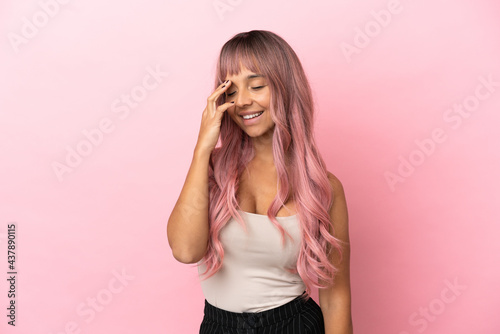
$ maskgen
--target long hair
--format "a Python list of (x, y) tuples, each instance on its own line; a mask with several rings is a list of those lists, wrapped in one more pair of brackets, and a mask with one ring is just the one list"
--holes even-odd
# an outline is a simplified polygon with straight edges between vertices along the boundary
[[(331, 235), (329, 229), (332, 225), (328, 211), (333, 203), (333, 196), (327, 173), (326, 166), (315, 143), (313, 131), (314, 115), (314, 106), (310, 87), (302, 66), (296, 54), (286, 41), (274, 33), (261, 30), (254, 30), (237, 34), (224, 44), (220, 53), (216, 69), (215, 90), (224, 81), (226, 76), (239, 74), (241, 64), (252, 72), (263, 74), (268, 82), (270, 90), (270, 114), (275, 124), (272, 142), (273, 156), (278, 178), (277, 185), (277, 193), (266, 214), (280, 232), (285, 246), (285, 233), (293, 239), (276, 220), (276, 214), (290, 196), (294, 199), (302, 236), (296, 268), (286, 268), (288, 271), (299, 274), (306, 287), (305, 300), (310, 296), (311, 287), (321, 288), (333, 284), (334, 277), (338, 270), (329, 260), (330, 253), (336, 249), (342, 258), (341, 240)], [(224, 113), (221, 123), (219, 142), (210, 155), (209, 170), (209, 234), (208, 249), (200, 263), (208, 266), (202, 275), (207, 275), (204, 279), (212, 276), (221, 268), (224, 257), (224, 251), (218, 234), (232, 216), (247, 230), (244, 221), (238, 212), (239, 206), (236, 196), (240, 177), (255, 154), (251, 139), (231, 118), (228, 113)], [(225, 102), (225, 93), (216, 102), (217, 107)]]

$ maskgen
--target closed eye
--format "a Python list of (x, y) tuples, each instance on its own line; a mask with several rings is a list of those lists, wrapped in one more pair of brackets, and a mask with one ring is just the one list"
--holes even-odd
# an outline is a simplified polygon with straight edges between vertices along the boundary
[[(264, 86), (259, 86), (255, 87), (252, 87), (252, 88), (257, 90), (266, 87)], [(235, 91), (231, 93), (226, 94), (228, 95), (226, 96), (231, 96), (235, 94), (237, 92)]]

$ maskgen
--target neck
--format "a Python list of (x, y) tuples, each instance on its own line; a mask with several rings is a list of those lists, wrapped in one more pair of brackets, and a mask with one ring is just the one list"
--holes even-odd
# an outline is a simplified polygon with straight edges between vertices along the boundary
[(258, 160), (259, 162), (266, 163), (274, 165), (274, 161), (272, 144), (273, 134), (272, 132), (257, 137), (253, 137), (252, 140), (255, 152), (254, 160)]

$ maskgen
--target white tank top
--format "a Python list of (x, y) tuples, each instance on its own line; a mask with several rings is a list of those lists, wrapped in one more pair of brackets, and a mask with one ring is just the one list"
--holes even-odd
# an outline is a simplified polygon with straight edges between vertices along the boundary
[[(224, 256), (222, 267), (210, 278), (200, 281), (205, 299), (212, 305), (231, 312), (259, 312), (280, 306), (294, 299), (305, 291), (305, 284), (298, 273), (294, 274), (285, 270), (285, 268), (295, 268), (299, 252), (301, 237), (298, 215), (276, 218), (280, 225), (294, 238), (294, 242), (285, 234), (286, 242), (282, 247), (281, 234), (267, 216), (238, 210), (247, 225), (248, 236), (238, 221), (232, 217), (220, 232), (220, 240), (224, 249)], [(198, 264), (198, 274), (203, 273), (207, 267), (200, 262)]]

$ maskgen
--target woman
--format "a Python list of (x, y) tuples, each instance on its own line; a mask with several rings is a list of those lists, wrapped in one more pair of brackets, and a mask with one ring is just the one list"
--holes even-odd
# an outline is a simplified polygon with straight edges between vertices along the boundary
[[(341, 182), (327, 170), (313, 138), (313, 103), (310, 88), (301, 64), (293, 49), (280, 36), (268, 31), (255, 30), (234, 35), (222, 48), (217, 65), (215, 91), (208, 97), (192, 162), (179, 198), (171, 214), (167, 227), (168, 240), (174, 256), (181, 263), (197, 263), (205, 300), (204, 316), (199, 333), (313, 333), (342, 334), (352, 333), (349, 263), (350, 255), (347, 206)], [(319, 288), (319, 306), (310, 296), (311, 287)]]

